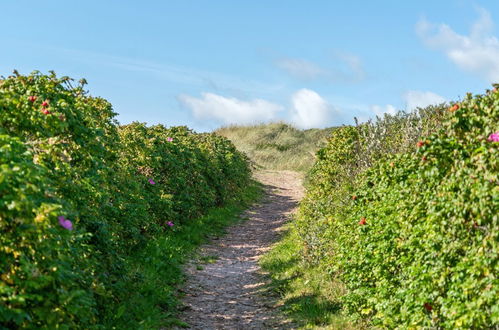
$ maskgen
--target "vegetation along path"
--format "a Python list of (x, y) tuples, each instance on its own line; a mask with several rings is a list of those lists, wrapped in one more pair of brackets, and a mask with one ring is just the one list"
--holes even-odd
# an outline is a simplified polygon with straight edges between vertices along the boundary
[(262, 275), (257, 261), (278, 237), (280, 229), (294, 211), (303, 193), (300, 174), (289, 171), (261, 171), (254, 176), (265, 186), (265, 197), (260, 204), (254, 206), (242, 215), (248, 220), (228, 228), (226, 236), (202, 247), (200, 260), (205, 262), (202, 266), (194, 261), (187, 266), (187, 282), (185, 286), (184, 311), (182, 319), (195, 329), (261, 329), (287, 326), (276, 318), (270, 300), (259, 293), (264, 286), (266, 281)]

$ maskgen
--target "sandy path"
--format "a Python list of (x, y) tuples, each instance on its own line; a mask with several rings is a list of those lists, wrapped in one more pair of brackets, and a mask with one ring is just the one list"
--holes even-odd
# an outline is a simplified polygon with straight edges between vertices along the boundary
[(200, 256), (212, 259), (213, 263), (203, 264), (201, 270), (196, 260), (186, 266), (187, 281), (184, 290), (184, 313), (180, 318), (195, 329), (254, 329), (287, 328), (291, 327), (278, 317), (272, 307), (272, 299), (259, 292), (266, 283), (258, 264), (259, 257), (268, 250), (278, 237), (280, 228), (294, 211), (303, 193), (300, 175), (289, 171), (263, 171), (255, 174), (255, 178), (265, 185), (266, 194), (261, 203), (254, 206), (243, 214), (248, 220), (228, 228), (227, 235), (200, 248)]

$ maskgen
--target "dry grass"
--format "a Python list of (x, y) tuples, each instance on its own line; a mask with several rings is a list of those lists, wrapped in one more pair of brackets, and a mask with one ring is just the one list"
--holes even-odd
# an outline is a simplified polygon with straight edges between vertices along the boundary
[(233, 142), (238, 150), (242, 151), (254, 162), (257, 167), (274, 170), (292, 170), (302, 172), (307, 172), (311, 167), (315, 161), (315, 152), (326, 143), (326, 139), (334, 128), (301, 130), (283, 122), (275, 122), (277, 123), (262, 124), (246, 126), (227, 126), (216, 130), (215, 133), (224, 136)]

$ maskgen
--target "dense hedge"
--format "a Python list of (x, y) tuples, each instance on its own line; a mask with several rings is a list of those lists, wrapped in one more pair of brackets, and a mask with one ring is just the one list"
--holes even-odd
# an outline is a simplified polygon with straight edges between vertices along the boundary
[[(318, 153), (319, 159), (311, 173), (308, 193), (301, 207), (298, 225), (305, 248), (305, 259), (344, 283), (348, 291), (342, 298), (345, 313), (369, 320), (374, 325), (389, 328), (406, 327), (459, 328), (489, 328), (499, 325), (499, 163), (498, 158), (499, 136), (499, 92), (495, 89), (483, 95), (469, 96), (442, 112), (442, 107), (427, 109), (415, 115), (400, 114), (356, 127), (344, 127), (333, 132), (329, 145)], [(390, 124), (396, 122), (412, 122), (421, 123), (413, 126)]]
[(184, 127), (166, 128), (160, 125), (150, 127), (137, 123), (119, 127), (110, 104), (103, 99), (90, 96), (84, 89), (84, 80), (76, 85), (67, 77), (58, 78), (54, 73), (43, 75), (36, 72), (28, 76), (16, 74), (0, 81), (0, 327), (76, 327), (85, 328), (102, 326), (106, 319), (127, 312), (118, 309), (129, 296), (128, 290), (141, 279), (127, 273), (127, 259), (160, 235), (173, 235), (172, 226), (181, 226), (202, 215), (211, 207), (219, 206), (238, 195), (249, 180), (247, 161), (227, 139), (211, 134), (197, 134)]

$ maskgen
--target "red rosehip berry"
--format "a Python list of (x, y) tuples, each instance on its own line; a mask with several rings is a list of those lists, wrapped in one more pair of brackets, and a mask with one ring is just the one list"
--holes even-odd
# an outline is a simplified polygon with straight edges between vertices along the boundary
[(46, 115), (50, 114), (50, 111), (47, 109), (42, 109), (42, 113), (44, 113)]
[(424, 155), (421, 159), (423, 162), (427, 160), (427, 157), (425, 156)]
[(427, 303), (423, 303), (425, 304), (423, 305), (425, 309), (429, 312), (432, 311), (433, 307), (432, 308), (431, 304)]
[(357, 198), (356, 194), (355, 196), (354, 194), (351, 198), (353, 199), (351, 200), (356, 200)]
[(419, 148), (425, 145), (425, 142), (423, 141), (418, 141), (416, 145), (418, 148)]
[(42, 107), (47, 107), (49, 104), (47, 100), (45, 100), (44, 102), (43, 100)]
[(29, 96), (28, 99), (28, 101), (32, 102), (32, 103), (36, 101), (37, 97), (35, 96)]
[(365, 217), (361, 218), (361, 220), (357, 223), (360, 225), (366, 225), (367, 221), (366, 223), (366, 218)]
[(451, 112), (454, 112), (458, 110), (459, 109), (459, 105), (458, 104), (454, 104), (453, 106), (449, 108), (450, 113)]

